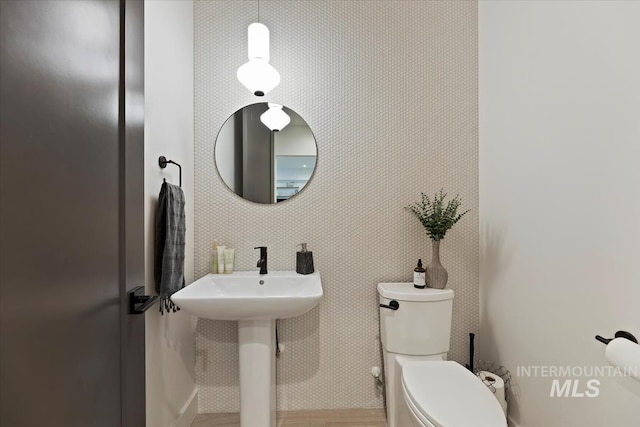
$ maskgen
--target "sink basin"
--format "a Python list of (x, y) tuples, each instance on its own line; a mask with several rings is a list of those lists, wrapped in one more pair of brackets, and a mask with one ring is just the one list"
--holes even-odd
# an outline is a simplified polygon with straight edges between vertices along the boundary
[(276, 319), (287, 318), (302, 315), (310, 310), (318, 304), (323, 295), (321, 280), (318, 272), (308, 275), (301, 275), (291, 271), (274, 271), (262, 276), (256, 271), (227, 274), (210, 274), (203, 277), (172, 295), (171, 299), (179, 307), (190, 314), (201, 318), (219, 320), (238, 320), (239, 367), (240, 375), (240, 427), (276, 427), (276, 390), (275, 386), (276, 370), (275, 356), (276, 342)]
[(323, 295), (320, 276), (318, 272), (308, 275), (301, 275), (291, 271), (274, 271), (260, 276), (256, 270), (249, 272), (235, 272), (231, 274), (208, 274), (172, 295), (171, 299), (179, 307), (192, 315), (202, 318), (220, 320), (265, 320), (280, 319), (298, 316), (307, 312), (317, 305)]

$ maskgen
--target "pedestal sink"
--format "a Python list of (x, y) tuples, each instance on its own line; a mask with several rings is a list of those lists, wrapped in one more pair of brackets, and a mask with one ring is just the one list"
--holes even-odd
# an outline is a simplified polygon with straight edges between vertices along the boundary
[(174, 303), (187, 312), (198, 317), (217, 320), (238, 320), (241, 409), (241, 427), (276, 427), (275, 380), (275, 320), (303, 315), (317, 305), (323, 295), (320, 276), (318, 272), (308, 275), (302, 275), (289, 271), (276, 271), (260, 276), (256, 270), (251, 272), (235, 272), (231, 274), (208, 274), (174, 294), (171, 298)]

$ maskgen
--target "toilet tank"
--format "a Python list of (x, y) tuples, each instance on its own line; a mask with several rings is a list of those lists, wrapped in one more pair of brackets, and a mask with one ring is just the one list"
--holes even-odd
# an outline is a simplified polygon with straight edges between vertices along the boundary
[(397, 302), (398, 309), (394, 310), (380, 306), (380, 335), (383, 349), (389, 352), (408, 355), (434, 355), (448, 352), (449, 348), (452, 316), (452, 307), (454, 292), (450, 289), (434, 289), (430, 288), (420, 289), (415, 288), (412, 283), (378, 283), (379, 302), (383, 305), (388, 305), (393, 301)]

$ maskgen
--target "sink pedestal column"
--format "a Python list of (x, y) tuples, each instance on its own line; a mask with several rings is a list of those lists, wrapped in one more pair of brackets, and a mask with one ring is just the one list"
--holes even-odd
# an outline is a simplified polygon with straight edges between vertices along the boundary
[(240, 408), (241, 427), (276, 427), (275, 359), (275, 320), (263, 320), (251, 321), (240, 321), (238, 326), (239, 350), (240, 387), (241, 403)]

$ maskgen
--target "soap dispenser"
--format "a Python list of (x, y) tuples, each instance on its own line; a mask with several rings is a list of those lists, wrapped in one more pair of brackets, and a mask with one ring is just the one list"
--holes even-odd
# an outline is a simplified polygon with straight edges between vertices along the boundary
[(307, 244), (302, 242), (301, 247), (301, 251), (298, 251), (297, 254), (296, 271), (297, 273), (306, 275), (314, 272), (313, 256), (312, 252), (307, 250)]

